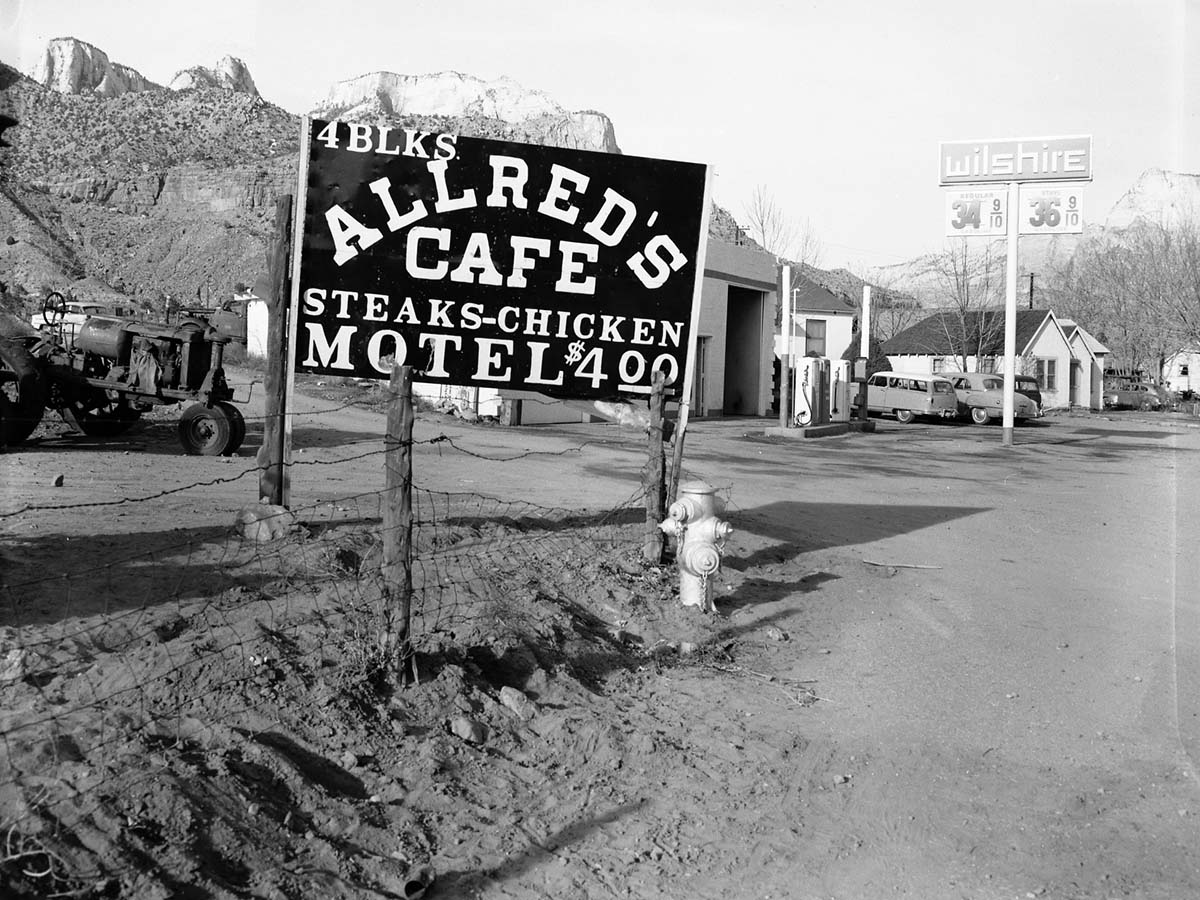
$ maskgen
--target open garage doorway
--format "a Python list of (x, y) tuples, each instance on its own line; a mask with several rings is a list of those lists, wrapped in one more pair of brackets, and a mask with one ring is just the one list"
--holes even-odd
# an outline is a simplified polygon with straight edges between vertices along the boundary
[(724, 398), (722, 410), (725, 415), (758, 415), (762, 373), (761, 359), (764, 315), (765, 294), (761, 291), (730, 285), (728, 293), (723, 392)]

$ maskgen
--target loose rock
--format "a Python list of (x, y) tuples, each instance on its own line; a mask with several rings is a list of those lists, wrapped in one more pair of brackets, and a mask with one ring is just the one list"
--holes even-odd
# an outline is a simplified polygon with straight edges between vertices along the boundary
[(244, 538), (259, 543), (267, 542), (284, 537), (294, 529), (296, 522), (294, 514), (284, 507), (265, 503), (243, 508), (237, 515), (236, 525)]
[(10, 683), (24, 679), (27, 669), (27, 652), (21, 648), (11, 648), (0, 660), (0, 683)]
[(500, 702), (516, 715), (522, 721), (529, 721), (538, 713), (537, 705), (522, 692), (516, 688), (505, 686), (500, 691)]
[(450, 732), (471, 744), (483, 744), (487, 739), (487, 728), (481, 723), (465, 717), (456, 717), (449, 722)]

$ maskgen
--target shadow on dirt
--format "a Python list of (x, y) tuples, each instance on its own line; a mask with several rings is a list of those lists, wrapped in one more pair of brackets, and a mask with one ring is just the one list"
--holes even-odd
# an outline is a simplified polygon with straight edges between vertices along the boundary
[(266, 562), (257, 546), (240, 538), (231, 526), (224, 525), (119, 534), (76, 535), (48, 534), (9, 537), (3, 559), (3, 577), (0, 581), (0, 613), (5, 623), (14, 625), (51, 622), (65, 618), (120, 611), (217, 595), (234, 586), (257, 589), (281, 577), (277, 566)]
[(472, 896), (490, 882), (501, 882), (519, 877), (537, 866), (544, 864), (561, 850), (579, 841), (592, 832), (619, 821), (641, 810), (650, 801), (643, 799), (619, 805), (592, 818), (579, 820), (568, 825), (541, 841), (532, 838), (529, 846), (489, 871), (480, 872), (462, 871), (451, 871), (439, 876), (435, 884), (437, 896), (455, 897)]
[(734, 524), (738, 530), (782, 542), (741, 557), (728, 557), (726, 563), (730, 568), (746, 571), (762, 565), (787, 561), (805, 552), (874, 541), (920, 530), (969, 516), (990, 511), (991, 507), (935, 506), (922, 505), (811, 503), (800, 501), (782, 501), (740, 512)]
[[(185, 453), (179, 441), (176, 420), (141, 421), (123, 434), (111, 437), (97, 437), (77, 433), (64, 423), (45, 420), (34, 438), (13, 449), (19, 452), (59, 452), (126, 453), (143, 455), (180, 456)], [(262, 443), (262, 423), (248, 423), (246, 436), (241, 446), (232, 456), (239, 457), (254, 457)]]
[[(768, 614), (730, 625), (717, 632), (709, 642), (706, 648), (710, 653), (717, 653), (727, 661), (733, 662), (736, 642), (747, 634), (761, 634), (768, 625), (786, 623), (801, 613), (796, 607), (778, 609)], [(718, 611), (725, 615), (725, 604), (718, 604)], [(737, 610), (730, 610), (729, 615)]]
[(346, 430), (310, 425), (296, 427), (292, 436), (293, 447), (313, 449), (342, 446), (350, 444), (368, 445), (374, 442), (381, 451), (384, 447), (385, 434), (381, 431), (368, 431)]
[[(504, 515), (498, 508), (494, 513), (477, 516), (451, 516), (438, 520), (438, 524), (445, 527), (455, 527), (479, 530), (494, 529), (500, 526), (520, 532), (540, 530), (550, 532), (586, 528), (643, 524), (647, 516), (643, 508), (625, 507), (601, 511), (575, 511), (546, 507), (544, 515)], [(507, 507), (527, 507), (533, 505), (521, 503), (503, 503)]]
[(539, 699), (538, 689), (529, 687), (529, 679), (539, 670), (551, 671), (566, 667), (581, 686), (595, 694), (603, 694), (606, 679), (615, 671), (635, 668), (646, 660), (636, 652), (640, 644), (636, 635), (628, 635), (623, 639), (614, 634), (611, 626), (580, 604), (565, 598), (539, 594), (536, 605), (548, 607), (541, 614), (555, 617), (556, 621), (527, 623), (534, 633), (527, 636), (516, 636), (484, 646), (469, 638), (461, 646), (446, 646), (438, 653), (420, 656), (418, 667), (424, 678), (435, 676), (445, 665), (459, 665), (494, 690), (508, 686), (524, 690), (535, 699)]
[[(740, 584), (735, 592), (721, 598), (719, 605), (722, 611), (730, 614), (744, 607), (771, 603), (796, 594), (808, 593), (816, 590), (824, 583), (839, 579), (837, 575), (827, 572), (814, 572), (795, 580), (775, 580), (758, 577), (748, 578)], [(729, 568), (741, 568), (730, 560)]]
[(1077, 428), (1075, 434), (1102, 438), (1109, 437), (1146, 439), (1165, 439), (1175, 433), (1170, 431), (1121, 429), (1106, 429), (1093, 427)]
[(362, 781), (341, 766), (301, 746), (286, 735), (276, 732), (262, 732), (252, 733), (240, 728), (234, 728), (242, 736), (274, 751), (305, 778), (321, 787), (329, 794), (362, 800), (367, 798), (368, 793)]

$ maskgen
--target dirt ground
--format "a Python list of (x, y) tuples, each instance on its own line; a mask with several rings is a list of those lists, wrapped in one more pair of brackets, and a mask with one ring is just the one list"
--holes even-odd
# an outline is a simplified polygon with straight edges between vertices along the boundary
[(383, 425), (378, 387), (310, 383), (298, 401), (292, 493), (297, 524), (284, 539), (261, 545), (239, 538), (233, 522), (257, 497), (258, 387), (250, 393), (248, 442), (232, 460), (183, 456), (166, 409), (115, 441), (86, 440), (48, 419), (29, 446), (0, 455), (0, 830), (0, 896), (371, 898), (424, 896), (454, 898), (1178, 898), (1200, 896), (1200, 583), (1196, 567), (1199, 423), (1171, 414), (1054, 415), (1016, 431), (1015, 448), (1001, 448), (999, 428), (880, 421), (878, 433), (802, 441), (766, 437), (764, 420), (694, 421), (686, 436), (685, 476), (715, 486), (733, 526), (711, 616), (679, 607), (674, 569), (640, 562), (642, 436), (606, 424), (513, 429), (423, 411), (416, 422), (417, 683), (392, 691), (372, 668), (383, 594), (377, 573)]

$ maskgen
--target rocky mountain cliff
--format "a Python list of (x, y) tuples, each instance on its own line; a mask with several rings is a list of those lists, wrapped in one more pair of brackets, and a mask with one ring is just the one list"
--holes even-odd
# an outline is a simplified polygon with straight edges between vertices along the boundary
[(452, 116), (483, 116), (515, 122), (548, 114), (558, 114), (566, 111), (542, 91), (525, 89), (511, 79), (503, 78), (490, 82), (455, 72), (446, 72), (416, 76), (384, 72), (375, 72), (339, 82), (332, 86), (325, 100), (312, 110), (312, 115), (324, 118), (361, 118), (382, 111), (389, 115), (418, 114)]
[[(105, 51), (71, 36), (51, 40), (30, 74), (32, 79), (43, 87), (60, 94), (116, 97), (124, 94), (163, 90), (163, 86), (151, 81), (131, 67), (111, 61)], [(176, 73), (166, 88), (176, 91), (204, 88), (216, 88), (244, 94), (257, 98), (259, 93), (245, 63), (233, 56), (224, 56), (215, 67), (193, 66)]]
[(1105, 221), (1105, 227), (1109, 229), (1126, 229), (1141, 223), (1161, 224), (1172, 227), (1187, 219), (1194, 219), (1200, 212), (1200, 175), (1177, 173), (1155, 168), (1145, 171), (1133, 186), (1114, 206)]
[(227, 55), (220, 60), (214, 68), (195, 66), (176, 73), (168, 85), (169, 89), (176, 91), (204, 88), (217, 88), (246, 94), (257, 99), (260, 95), (247, 67), (240, 59)]
[(568, 111), (542, 91), (527, 89), (507, 77), (488, 82), (456, 71), (414, 76), (385, 72), (376, 72), (339, 82), (332, 86), (326, 98), (309, 113), (323, 119), (340, 119), (384, 124), (408, 115), (501, 121), (532, 134), (546, 135), (544, 143), (573, 148), (619, 153), (612, 122), (602, 113), (591, 111)]
[(35, 65), (32, 76), (35, 81), (47, 88), (62, 94), (92, 94), (109, 97), (131, 92), (151, 90), (162, 87), (147, 79), (134, 69), (111, 61), (105, 52), (90, 44), (71, 37), (51, 39), (41, 59)]

